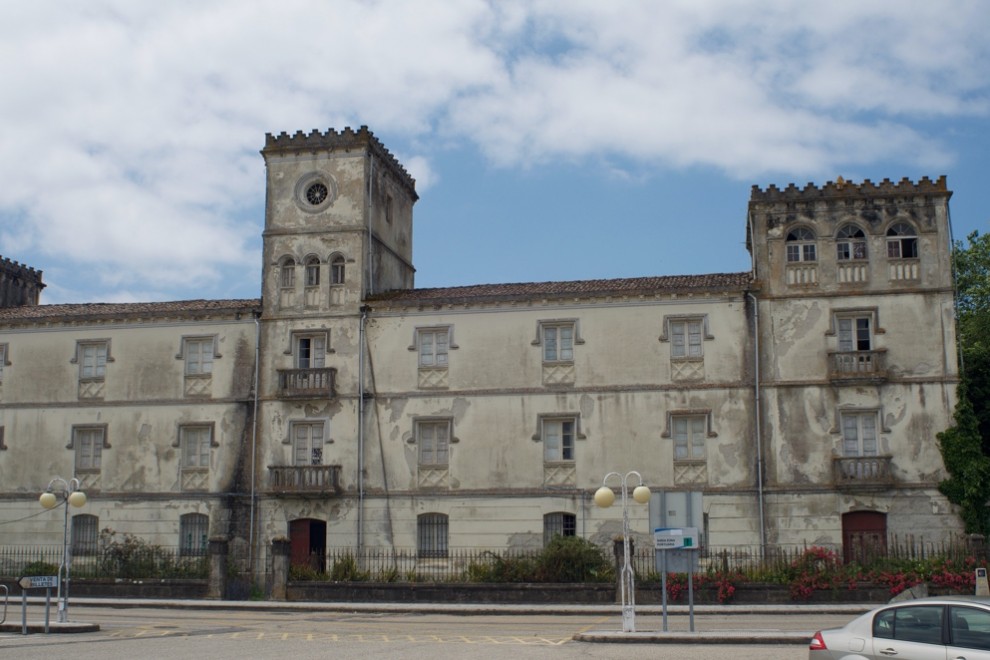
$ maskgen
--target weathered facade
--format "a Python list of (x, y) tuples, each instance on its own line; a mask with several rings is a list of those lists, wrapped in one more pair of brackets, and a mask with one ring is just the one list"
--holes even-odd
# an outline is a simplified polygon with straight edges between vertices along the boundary
[(412, 244), (415, 182), (367, 129), (266, 137), (267, 195), (261, 300), (28, 306), (0, 309), (0, 499), (5, 519), (25, 518), (4, 536), (26, 543), (50, 541), (61, 532), (52, 516), (37, 516), (37, 496), (53, 475), (79, 477), (91, 500), (73, 520), (74, 542), (84, 552), (96, 529), (108, 528), (192, 551), (208, 536), (226, 537), (255, 557), (272, 538), (289, 536), (296, 561), (322, 556), (329, 547), (411, 548), (434, 562), (454, 548), (538, 547), (552, 533), (577, 534), (604, 543), (621, 530), (621, 511), (597, 509), (590, 498), (608, 472), (637, 470), (654, 492), (649, 506), (632, 505), (631, 525), (641, 537), (659, 525), (699, 526), (706, 544), (764, 546), (825, 542), (850, 552), (894, 532), (939, 539), (960, 529), (936, 483), (945, 476), (934, 435), (951, 424), (957, 378), (946, 180), (753, 189), (746, 228), (754, 268), (746, 273), (415, 289)]

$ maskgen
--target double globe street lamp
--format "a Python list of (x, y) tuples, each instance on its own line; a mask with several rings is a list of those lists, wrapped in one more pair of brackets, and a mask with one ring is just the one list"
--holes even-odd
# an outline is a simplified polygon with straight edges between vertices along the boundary
[(59, 568), (57, 597), (58, 605), (58, 622), (63, 623), (68, 622), (68, 594), (70, 577), (71, 553), (68, 522), (69, 516), (69, 505), (79, 508), (85, 505), (87, 498), (84, 492), (80, 488), (80, 482), (76, 477), (68, 481), (60, 477), (55, 477), (49, 483), (45, 491), (39, 498), (40, 504), (46, 509), (52, 509), (60, 504), (64, 505), (62, 562)]
[(635, 603), (634, 574), (630, 560), (630, 546), (628, 504), (627, 494), (629, 489), (629, 481), (630, 477), (638, 478), (638, 484), (632, 491), (632, 499), (639, 504), (645, 504), (650, 500), (651, 492), (648, 487), (643, 484), (642, 476), (637, 471), (631, 471), (623, 475), (617, 472), (609, 472), (603, 479), (603, 485), (594, 493), (594, 501), (600, 508), (608, 508), (615, 502), (615, 494), (613, 490), (608, 484), (610, 477), (617, 477), (620, 481), (620, 487), (623, 517), (623, 563), (620, 576), (620, 589), (622, 609), (622, 620), (623, 632), (635, 632)]

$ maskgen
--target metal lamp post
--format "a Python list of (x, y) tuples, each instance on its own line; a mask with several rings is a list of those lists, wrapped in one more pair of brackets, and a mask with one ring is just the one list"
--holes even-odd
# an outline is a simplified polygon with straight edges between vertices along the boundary
[(63, 545), (62, 562), (59, 568), (59, 574), (57, 598), (58, 602), (58, 622), (63, 623), (68, 622), (68, 594), (70, 577), (71, 553), (68, 522), (69, 516), (69, 505), (79, 508), (85, 505), (87, 498), (84, 492), (80, 490), (80, 482), (76, 477), (68, 481), (60, 477), (55, 477), (49, 483), (46, 490), (39, 498), (40, 504), (47, 509), (53, 509), (61, 503), (64, 505), (63, 536)]
[(631, 471), (623, 475), (617, 472), (611, 472), (605, 475), (602, 486), (595, 492), (594, 501), (599, 507), (608, 508), (614, 503), (615, 495), (608, 482), (611, 477), (617, 477), (620, 481), (620, 487), (623, 517), (623, 565), (621, 570), (620, 589), (622, 609), (622, 618), (623, 632), (635, 632), (635, 606), (634, 573), (631, 565), (630, 556), (628, 502), (629, 478), (634, 476), (638, 481), (638, 485), (632, 490), (632, 497), (635, 502), (644, 504), (649, 501), (651, 493), (648, 487), (643, 484), (642, 476), (637, 471)]

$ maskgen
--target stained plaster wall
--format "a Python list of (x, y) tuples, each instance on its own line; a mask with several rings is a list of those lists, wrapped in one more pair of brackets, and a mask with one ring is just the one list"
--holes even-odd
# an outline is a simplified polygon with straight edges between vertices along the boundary
[[(0, 335), (10, 348), (11, 364), (3, 373), (7, 386), (0, 414), (7, 449), (0, 454), (0, 484), (4, 484), (5, 511), (14, 517), (38, 514), (37, 496), (53, 477), (79, 477), (89, 500), (84, 509), (71, 511), (99, 516), (102, 527), (112, 527), (171, 545), (177, 544), (179, 516), (184, 513), (208, 513), (214, 528), (224, 532), (226, 521), (218, 495), (232, 489), (233, 471), (240, 457), (253, 371), (255, 326), (251, 321), (226, 320), (222, 322), (181, 322), (54, 325), (5, 330)], [(182, 489), (180, 475), (179, 424), (212, 424), (215, 443), (205, 484), (195, 490)], [(178, 358), (183, 335), (216, 335), (217, 351), (208, 396), (185, 396), (184, 361)], [(98, 400), (78, 398), (78, 364), (72, 364), (77, 339), (109, 339), (112, 361), (107, 364), (104, 396)], [(75, 455), (70, 446), (75, 425), (106, 425), (100, 472), (75, 474)], [(33, 517), (24, 527), (24, 542), (52, 542), (61, 536), (61, 516), (52, 514)]]

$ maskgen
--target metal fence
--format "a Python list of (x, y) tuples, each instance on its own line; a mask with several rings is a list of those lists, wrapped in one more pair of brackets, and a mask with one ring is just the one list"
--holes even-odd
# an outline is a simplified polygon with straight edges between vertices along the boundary
[[(203, 553), (187, 554), (176, 547), (155, 546), (142, 544), (136, 547), (120, 546), (102, 549), (91, 553), (73, 554), (71, 558), (71, 576), (75, 578), (159, 578), (166, 579), (197, 578), (204, 579), (208, 577), (209, 568), (208, 557)], [(63, 545), (36, 545), (32, 546), (0, 546), (0, 577), (16, 577), (32, 574), (56, 574), (62, 561)]]
[[(543, 553), (543, 548), (514, 549), (496, 548), (447, 548), (445, 552), (425, 556), (414, 548), (328, 548), (304, 564), (290, 567), (290, 579), (305, 580), (410, 582), (425, 581), (456, 582), (499, 581), (511, 582), (530, 574)], [(155, 546), (138, 542), (130, 544), (117, 543), (91, 554), (72, 555), (71, 575), (76, 578), (117, 578), (204, 579), (209, 576), (209, 558), (205, 554), (189, 555), (177, 547)], [(702, 572), (738, 572), (753, 579), (787, 572), (798, 561), (806, 560), (810, 554), (841, 565), (846, 559), (840, 546), (776, 545), (763, 548), (757, 545), (707, 546), (696, 550), (698, 570)], [(907, 537), (890, 537), (886, 543), (860, 548), (854, 562), (867, 569), (883, 569), (898, 563), (943, 558), (962, 566), (967, 558), (987, 559), (986, 548), (961, 537), (932, 541)], [(29, 574), (55, 574), (61, 562), (63, 547), (59, 545), (9, 546), (0, 546), (0, 577), (14, 578)], [(244, 546), (232, 547), (228, 562), (231, 577), (245, 579), (245, 589), (249, 589), (250, 566), (266, 565), (265, 575), (254, 575), (254, 581), (270, 579), (271, 556), (267, 546), (253, 562)], [(650, 545), (638, 544), (631, 555), (634, 570), (640, 579), (657, 576), (655, 552)], [(571, 573), (584, 574), (586, 582), (613, 578), (600, 570), (603, 563), (615, 567), (618, 561), (611, 548), (602, 548), (602, 557), (589, 563), (587, 570), (578, 567)], [(563, 556), (556, 559), (573, 562), (586, 560)]]

